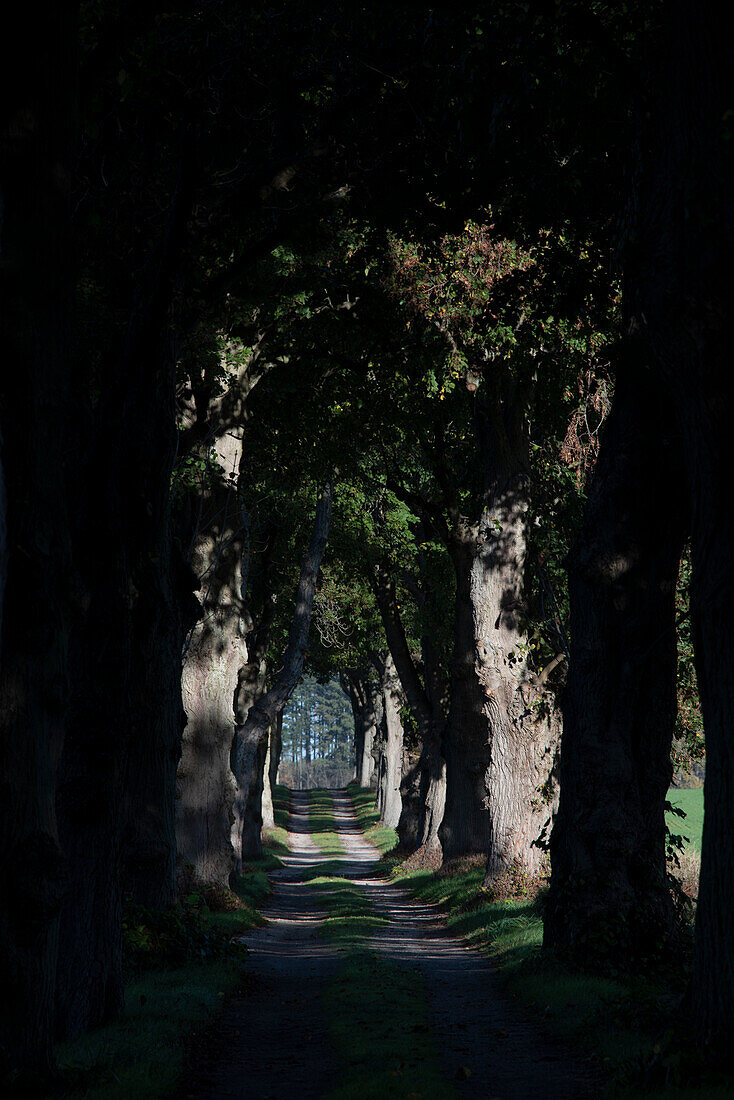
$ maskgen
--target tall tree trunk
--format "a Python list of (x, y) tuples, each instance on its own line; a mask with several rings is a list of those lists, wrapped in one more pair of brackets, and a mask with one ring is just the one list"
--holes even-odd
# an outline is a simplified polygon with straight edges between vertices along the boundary
[(635, 255), (635, 313), (642, 334), (650, 341), (662, 391), (671, 395), (681, 431), (691, 505), (692, 579), (691, 602), (698, 680), (706, 734), (707, 765), (704, 792), (705, 813), (696, 926), (692, 993), (693, 1027), (698, 1039), (730, 1064), (734, 1030), (734, 913), (730, 902), (734, 888), (734, 754), (731, 747), (734, 724), (734, 629), (734, 569), (731, 550), (734, 536), (734, 482), (731, 475), (731, 307), (734, 300), (734, 204), (731, 187), (733, 165), (730, 116), (734, 71), (731, 49), (734, 15), (730, 8), (681, 0), (673, 8), (666, 78), (662, 86), (653, 146), (642, 174), (638, 248)]
[[(121, 924), (123, 853), (129, 857), (129, 886), (140, 891), (142, 900), (170, 903), (174, 894), (175, 843), (173, 806), (182, 721), (178, 662), (182, 621), (175, 600), (170, 538), (169, 491), (175, 448), (175, 368), (165, 336), (171, 300), (173, 268), (183, 242), (191, 197), (185, 141), (166, 223), (141, 269), (120, 358), (108, 390), (93, 408), (89, 380), (80, 382), (78, 400), (87, 417), (85, 441), (68, 482), (86, 484), (89, 492), (78, 499), (73, 518), (74, 557), (85, 598), (69, 642), (72, 677), (71, 717), (61, 763), (57, 808), (60, 834), (69, 863), (71, 886), (62, 912), (56, 994), (58, 1036), (70, 1036), (103, 1022), (120, 1009), (123, 999)], [(106, 540), (110, 556), (102, 557), (89, 531)]]
[(384, 773), (382, 784), (383, 792), (380, 809), (380, 820), (387, 826), (393, 828), (397, 827), (402, 810), (400, 787), (403, 750), (403, 727), (400, 718), (400, 683), (392, 656), (388, 654), (385, 660), (381, 680), (384, 720), (384, 745), (382, 754)]
[(487, 853), (485, 884), (502, 893), (518, 874), (536, 876), (544, 857), (538, 843), (552, 816), (558, 792), (554, 776), (561, 724), (549, 696), (536, 711), (529, 708), (526, 684), (532, 678), (526, 665), (527, 640), (522, 620), (526, 538), (527, 497), (525, 467), (526, 436), (521, 401), (509, 385), (495, 404), (478, 405), (477, 420), (485, 472), (485, 503), (479, 523), (455, 518), (449, 546), (456, 573), (455, 645), (453, 657), (451, 705), (446, 743), (447, 783), (446, 806), (440, 835), (446, 859), (471, 853)]
[[(680, 556), (687, 529), (681, 451), (663, 393), (657, 392), (647, 367), (621, 371), (589, 498), (584, 526), (570, 559), (571, 661), (566, 693), (560, 806), (551, 842), (553, 874), (545, 924), (545, 943), (550, 947), (584, 951), (585, 958), (645, 956), (675, 935), (674, 915), (666, 872), (664, 804), (672, 775), (670, 751), (676, 716), (676, 669), (675, 588)], [(658, 414), (648, 415), (653, 402)]]
[(65, 861), (59, 846), (55, 801), (58, 763), (63, 744), (68, 693), (67, 645), (71, 602), (70, 534), (62, 472), (67, 451), (62, 437), (69, 380), (69, 293), (72, 286), (69, 197), (75, 115), (76, 15), (74, 4), (54, 4), (39, 20), (36, 8), (16, 12), (16, 31), (4, 33), (0, 74), (0, 199), (2, 295), (0, 299), (0, 341), (4, 362), (0, 375), (0, 423), (7, 508), (7, 583), (3, 608), (0, 677), (0, 883), (0, 1081), (31, 1084), (45, 1077), (52, 1070), (53, 1011), (59, 910), (66, 887)]
[(275, 790), (282, 754), (283, 744), (282, 733), (283, 715), (281, 711), (277, 716), (275, 723), (270, 732), (270, 767), (269, 774), (271, 793)]
[(231, 841), (232, 807), (236, 789), (229, 760), (235, 724), (233, 697), (239, 669), (246, 654), (242, 562), (247, 544), (247, 523), (236, 488), (243, 433), (228, 425), (216, 449), (222, 479), (205, 503), (215, 518), (193, 535), (192, 566), (201, 583), (202, 615), (187, 639), (183, 661), (182, 688), (187, 720), (177, 778), (176, 831), (179, 865), (185, 882), (191, 877), (195, 884), (214, 883), (227, 886), (235, 862)]
[(322, 491), (317, 505), (309, 548), (302, 562), (293, 618), (281, 669), (272, 688), (251, 706), (243, 725), (238, 725), (233, 743), (231, 760), (238, 787), (235, 803), (232, 837), (235, 854), (235, 870), (240, 871), (243, 860), (261, 857), (262, 852), (261, 833), (262, 823), (261, 804), (266, 735), (290, 697), (301, 676), (308, 636), (318, 573), (327, 542), (331, 514), (333, 487), (330, 482)]
[(378, 731), (378, 723), (377, 706), (379, 689), (368, 669), (347, 672), (348, 692), (353, 713), (354, 727), (355, 767), (355, 778), (360, 787), (366, 788), (371, 785), (375, 768), (375, 760), (373, 752)]
[(425, 791), (423, 785), (424, 768), (423, 746), (421, 742), (415, 743), (407, 742), (404, 738), (400, 785), (401, 805), (401, 813), (397, 827), (399, 848), (403, 851), (412, 853), (420, 847), (421, 841)]
[(391, 656), (417, 726), (420, 745), (419, 754), (408, 754), (400, 783), (402, 808), (397, 826), (400, 845), (407, 850), (424, 849), (428, 851), (441, 850), (438, 832), (442, 819), (445, 800), (445, 765), (441, 746), (444, 722), (440, 707), (434, 707), (417, 669), (408, 645), (399, 612), (393, 581), (384, 566), (377, 566), (372, 577), (373, 586)]
[(263, 781), (261, 807), (262, 825), (263, 829), (271, 829), (275, 827), (274, 811), (273, 804), (272, 789), (270, 779), (271, 768), (272, 738), (271, 731), (268, 731), (266, 738), (266, 751), (263, 768)]

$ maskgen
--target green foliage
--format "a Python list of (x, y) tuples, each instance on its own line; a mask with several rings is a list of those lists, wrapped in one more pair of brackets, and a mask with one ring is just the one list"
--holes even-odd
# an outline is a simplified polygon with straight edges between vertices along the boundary
[(678, 781), (689, 783), (692, 777), (700, 782), (705, 751), (705, 740), (703, 720), (697, 682), (690, 613), (690, 597), (691, 571), (690, 548), (687, 547), (681, 564), (676, 592), (678, 665), (677, 674), (677, 689), (678, 711), (676, 721), (676, 733), (673, 748), (673, 762)]

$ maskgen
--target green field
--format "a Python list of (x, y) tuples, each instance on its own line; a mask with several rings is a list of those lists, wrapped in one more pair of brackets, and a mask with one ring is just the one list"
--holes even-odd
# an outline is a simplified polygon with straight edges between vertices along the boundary
[(682, 835), (688, 839), (688, 845), (700, 853), (703, 824), (703, 789), (671, 789), (668, 794), (668, 799), (671, 804), (685, 812), (686, 818), (681, 818), (669, 812), (666, 816), (668, 827), (673, 835)]

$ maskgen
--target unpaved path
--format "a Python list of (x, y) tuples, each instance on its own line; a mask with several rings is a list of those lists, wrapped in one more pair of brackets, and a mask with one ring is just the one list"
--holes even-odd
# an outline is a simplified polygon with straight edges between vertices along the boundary
[[(302, 880), (305, 873), (334, 857), (324, 857), (309, 837), (308, 798), (304, 792), (293, 792), (288, 828), (291, 853), (284, 859), (285, 867), (271, 875), (275, 891), (265, 912), (269, 925), (245, 937), (249, 948), (247, 985), (242, 995), (230, 1000), (225, 1017), (196, 1051), (194, 1072), (180, 1093), (195, 1100), (235, 1096), (243, 1100), (320, 1100), (338, 1083), (332, 1046), (320, 1009), (321, 992), (338, 964), (337, 952), (317, 936), (322, 917), (318, 903), (319, 893)], [(389, 922), (370, 946), (386, 959), (421, 970), (430, 1000), (432, 1030), (444, 1074), (461, 1096), (499, 1100), (578, 1100), (595, 1095), (587, 1070), (512, 1007), (500, 993), (491, 961), (448, 934), (434, 908), (411, 901), (405, 892), (380, 878), (378, 867), (379, 853), (359, 830), (348, 795), (336, 790), (333, 794), (338, 832), (346, 851), (339, 873), (355, 882)]]
[(318, 905), (319, 892), (302, 881), (304, 874), (327, 860), (309, 836), (308, 795), (293, 791), (288, 826), (289, 855), (283, 857), (284, 867), (270, 874), (274, 890), (263, 913), (269, 924), (243, 938), (249, 949), (245, 990), (229, 1002), (225, 1016), (204, 1040), (200, 1050), (192, 1051), (193, 1077), (186, 1081), (180, 1095), (198, 1100), (231, 1097), (249, 1100), (319, 1100), (334, 1086), (332, 1046), (319, 1004), (326, 981), (338, 966), (338, 954), (317, 935), (324, 916)]
[[(475, 1098), (485, 1096), (513, 1100), (567, 1100), (594, 1095), (587, 1069), (541, 1032), (539, 1028), (511, 1007), (500, 991), (491, 960), (448, 933), (435, 908), (413, 901), (403, 890), (375, 876), (379, 853), (359, 829), (348, 794), (333, 792), (338, 829), (349, 859), (349, 875), (365, 892), (376, 909), (390, 920), (370, 946), (386, 959), (421, 971), (429, 994), (433, 1034), (441, 1059), (442, 1068), (458, 1093)], [(470, 1076), (461, 1081), (461, 1073), (468, 1068)]]

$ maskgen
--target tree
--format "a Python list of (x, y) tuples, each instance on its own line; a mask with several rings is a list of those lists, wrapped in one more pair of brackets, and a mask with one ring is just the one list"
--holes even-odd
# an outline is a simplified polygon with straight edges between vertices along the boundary
[(52, 1067), (54, 978), (57, 956), (59, 910), (67, 887), (65, 859), (59, 843), (55, 801), (58, 764), (63, 747), (69, 688), (68, 657), (69, 605), (73, 598), (70, 521), (63, 466), (67, 457), (66, 390), (71, 369), (70, 326), (72, 263), (71, 215), (68, 179), (74, 152), (77, 60), (74, 5), (59, 4), (39, 23), (28, 9), (19, 13), (20, 38), (3, 37), (0, 177), (3, 283), (0, 329), (5, 364), (0, 381), (0, 423), (5, 494), (3, 570), (8, 569), (3, 604), (0, 680), (0, 759), (2, 774), (0, 897), (0, 969), (4, 990), (0, 1014), (0, 1079), (38, 1084)]
[(267, 735), (296, 687), (302, 671), (319, 568), (326, 546), (331, 515), (333, 483), (329, 482), (321, 491), (315, 513), (311, 540), (302, 564), (287, 648), (283, 655), (282, 666), (271, 689), (253, 703), (242, 726), (238, 727), (232, 747), (232, 768), (238, 787), (234, 808), (232, 838), (235, 855), (235, 870), (240, 869), (242, 860), (261, 855), (261, 799)]

